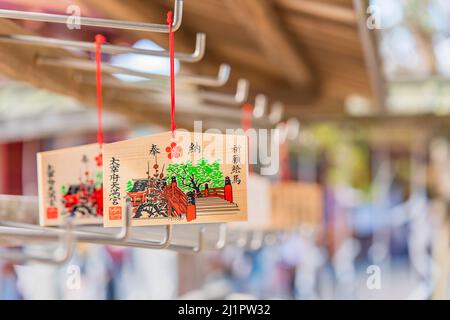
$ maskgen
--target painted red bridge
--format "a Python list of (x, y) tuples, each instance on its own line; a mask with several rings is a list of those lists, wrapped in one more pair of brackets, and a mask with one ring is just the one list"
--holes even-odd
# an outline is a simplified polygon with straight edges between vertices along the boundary
[(168, 202), (168, 217), (185, 215), (188, 222), (196, 219), (198, 215), (226, 214), (239, 211), (238, 206), (233, 201), (233, 192), (231, 182), (228, 176), (225, 179), (225, 186), (221, 188), (209, 188), (207, 183), (205, 185), (205, 189), (197, 193), (191, 191), (186, 194), (179, 188), (175, 177), (172, 177), (172, 182), (164, 188), (164, 195)]

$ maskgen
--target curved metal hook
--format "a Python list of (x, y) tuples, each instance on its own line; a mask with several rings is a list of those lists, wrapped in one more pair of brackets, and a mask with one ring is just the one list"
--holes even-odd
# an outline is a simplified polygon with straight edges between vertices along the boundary
[[(4, 259), (17, 264), (23, 264), (29, 262), (34, 262), (57, 265), (61, 265), (64, 264), (70, 260), (73, 254), (74, 248), (74, 234), (72, 230), (72, 224), (67, 219), (65, 232), (60, 235), (62, 247), (61, 246), (54, 252), (52, 256), (41, 256), (19, 252), (14, 252), (10, 250), (0, 252), (0, 259)], [(34, 238), (35, 236), (31, 231), (31, 233), (21, 230), (13, 230), (19, 228), (13, 227), (2, 227), (0, 230), (0, 235), (19, 235), (26, 238)]]
[(218, 240), (215, 245), (215, 249), (218, 250), (223, 250), (226, 245), (227, 241), (227, 237), (228, 229), (226, 224), (224, 223), (219, 226), (219, 235)]
[[(76, 237), (78, 242), (88, 242), (97, 240), (102, 241), (105, 241), (106, 244), (110, 243), (107, 241), (119, 241), (126, 240), (129, 235), (131, 227), (131, 210), (128, 204), (126, 211), (126, 213), (122, 219), (122, 225), (120, 230), (118, 233), (111, 235), (110, 233), (98, 232), (94, 232), (86, 230), (73, 230), (73, 226), (71, 231)], [(43, 227), (36, 225), (27, 224), (4, 221), (0, 221), (0, 226), (9, 227), (25, 230), (38, 231), (42, 232), (51, 238), (52, 237), (48, 233), (52, 233), (60, 234), (64, 232), (64, 230), (58, 229), (53, 228)], [(0, 228), (0, 236), (2, 232)]]
[(173, 231), (172, 233), (172, 225), (165, 225), (165, 234), (164, 239), (158, 242), (149, 240), (144, 240), (131, 238), (126, 240), (115, 240), (93, 239), (88, 239), (84, 242), (122, 246), (138, 248), (153, 249), (167, 249), (171, 244)]
[[(183, 14), (183, 0), (175, 0), (174, 6), (173, 17), (172, 28), (172, 32), (174, 32), (178, 30), (181, 27)], [(167, 26), (167, 31), (161, 31), (168, 33), (169, 31), (168, 27)]]
[[(0, 35), (0, 42), (27, 45), (37, 45), (50, 48), (74, 48), (90, 52), (94, 52), (96, 48), (93, 42), (65, 40), (55, 38), (35, 36), (25, 35), (16, 35)], [(161, 57), (169, 57), (171, 52), (165, 51), (153, 50), (129, 47), (130, 46), (124, 46), (108, 44), (103, 44), (101, 49), (103, 53), (110, 54), (134, 54), (147, 55)], [(195, 49), (193, 53), (183, 53), (175, 52), (174, 57), (180, 61), (192, 63), (200, 61), (204, 57), (206, 46), (206, 35), (203, 33), (197, 33)]]
[(258, 119), (263, 117), (265, 115), (267, 107), (267, 98), (266, 96), (262, 94), (258, 94), (255, 98), (254, 110), (253, 111), (253, 116)]
[(209, 76), (191, 75), (181, 75), (176, 78), (193, 84), (205, 86), (218, 87), (225, 85), (229, 79), (231, 70), (230, 64), (221, 64), (218, 73), (217, 77), (213, 78)]
[(237, 82), (236, 92), (234, 95), (230, 95), (221, 93), (213, 92), (201, 91), (200, 94), (201, 98), (206, 100), (210, 100), (221, 103), (230, 104), (235, 104), (239, 105), (244, 103), (248, 100), (249, 86), (249, 81), (241, 78)]
[[(172, 225), (166, 225), (166, 234), (163, 240), (159, 242), (139, 239), (120, 239), (120, 235), (112, 236), (101, 233), (85, 232), (82, 231), (72, 232), (72, 234), (79, 234), (76, 240), (79, 242), (121, 246), (151, 249), (165, 249), (171, 244), (172, 234)], [(0, 227), (0, 235), (7, 235), (18, 238), (31, 238), (35, 240), (54, 241), (63, 235), (65, 230), (46, 227), (31, 226), (29, 227)]]
[[(37, 56), (36, 59), (36, 64), (42, 66), (47, 66), (63, 68), (68, 68), (92, 72), (96, 72), (96, 65), (90, 61), (82, 59), (68, 58), (60, 58)], [(220, 64), (219, 71), (217, 77), (194, 75), (180, 75), (176, 77), (178, 80), (187, 82), (198, 85), (218, 87), (224, 85), (229, 79), (231, 68), (228, 64)], [(164, 75), (141, 71), (138, 71), (105, 63), (102, 63), (102, 72), (109, 74), (125, 74), (148, 79), (158, 79), (165, 80), (169, 79), (169, 75)]]
[(96, 240), (109, 242), (114, 241), (122, 241), (126, 240), (129, 236), (131, 225), (132, 214), (131, 213), (131, 208), (129, 204), (127, 204), (124, 217), (122, 217), (122, 225), (119, 232), (113, 235), (105, 233), (99, 232), (94, 232), (82, 230), (76, 230), (77, 239), (81, 242), (96, 241)]
[[(167, 24), (158, 24), (139, 22), (134, 22), (118, 20), (93, 18), (80, 16), (78, 21), (80, 26), (87, 26), (102, 27), (129, 30), (136, 30), (150, 32), (168, 33), (169, 29)], [(66, 15), (52, 14), (38, 12), (34, 12), (0, 9), (0, 17), (5, 18), (33, 21), (38, 21), (65, 24), (69, 24), (73, 16)], [(173, 16), (172, 31), (177, 31), (181, 25), (183, 12), (183, 0), (175, 0)]]
[(287, 137), (289, 140), (293, 140), (297, 138), (299, 136), (300, 130), (300, 123), (298, 119), (296, 118), (289, 118), (286, 123), (286, 133)]
[(146, 240), (136, 239), (130, 239), (129, 235), (131, 227), (132, 213), (130, 204), (127, 204), (126, 209), (126, 213), (125, 218), (122, 219), (122, 226), (120, 232), (113, 236), (107, 234), (101, 233), (86, 232), (86, 231), (77, 233), (79, 242), (95, 243), (99, 244), (114, 245), (131, 247), (153, 249), (165, 249), (170, 245), (172, 237), (172, 226), (167, 224), (166, 229), (166, 233), (163, 240), (159, 242)]
[(196, 246), (194, 247), (182, 245), (174, 244), (172, 244), (167, 248), (178, 252), (191, 253), (199, 253), (203, 251), (205, 246), (205, 229), (206, 228), (202, 227), (199, 229), (198, 236), (198, 242)]
[(260, 230), (258, 230), (252, 232), (252, 237), (250, 243), (250, 249), (255, 250), (255, 251), (260, 249), (262, 246), (264, 242), (264, 232)]
[(269, 120), (273, 125), (279, 123), (281, 120), (283, 116), (284, 110), (284, 106), (282, 102), (277, 101), (272, 104), (270, 113), (268, 116)]
[[(186, 56), (183, 61), (180, 56), (178, 58), (175, 54), (175, 58), (179, 59), (181, 61), (192, 62), (196, 62), (200, 61), (204, 57), (206, 49), (206, 34), (204, 33), (197, 33), (196, 36), (196, 46), (194, 52), (190, 55), (189, 56), (189, 60)], [(178, 54), (181, 55), (181, 54), (182, 53)]]
[(243, 248), (247, 246), (248, 242), (248, 236), (247, 231), (243, 230), (241, 230), (240, 234), (236, 242), (236, 245), (241, 248)]
[[(132, 247), (152, 249), (165, 249), (171, 244), (172, 236), (172, 225), (166, 225), (166, 233), (164, 238), (161, 242), (137, 239), (129, 239), (129, 235), (131, 227), (131, 209), (127, 205), (126, 215), (123, 220), (123, 224), (119, 233), (113, 235), (101, 232), (94, 232), (79, 230), (71, 233), (77, 236), (77, 241), (79, 242)], [(7, 226), (5, 231), (0, 226), (0, 235), (4, 234), (24, 238), (32, 238), (35, 240), (54, 240), (64, 234), (64, 230), (33, 225), (3, 222), (0, 224)], [(20, 230), (10, 230), (12, 225), (15, 228)]]

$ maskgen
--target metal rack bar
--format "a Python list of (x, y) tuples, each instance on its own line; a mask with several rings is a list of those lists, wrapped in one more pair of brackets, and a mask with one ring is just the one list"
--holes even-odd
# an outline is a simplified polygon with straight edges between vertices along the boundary
[[(208, 116), (216, 118), (232, 119), (238, 121), (242, 118), (239, 112), (234, 112), (227, 107), (211, 105), (203, 104), (198, 105), (190, 105), (189, 108), (179, 107), (176, 113), (183, 114), (192, 114), (201, 115), (205, 117), (209, 117)], [(144, 103), (148, 103), (148, 97), (137, 96), (131, 96), (126, 98), (131, 102)], [(164, 111), (167, 109), (162, 106), (155, 105), (152, 110)]]
[[(69, 58), (58, 58), (38, 56), (36, 59), (36, 64), (43, 66), (47, 66), (63, 68), (68, 68), (92, 72), (96, 72), (96, 68), (95, 64), (88, 60)], [(199, 85), (217, 87), (223, 86), (229, 79), (231, 69), (228, 64), (221, 64), (217, 76), (213, 78), (209, 76), (189, 75), (181, 75), (176, 77), (177, 79), (194, 84)], [(169, 76), (147, 72), (133, 70), (126, 68), (115, 66), (110, 64), (102, 63), (102, 72), (109, 74), (125, 74), (150, 79), (156, 79), (165, 80), (169, 79)]]
[(127, 205), (124, 216), (122, 219), (122, 225), (118, 233), (112, 235), (104, 233), (78, 230), (74, 232), (78, 239), (90, 240), (92, 241), (96, 240), (107, 241), (123, 241), (128, 239), (130, 233), (132, 216), (131, 209), (129, 205)]
[(257, 96), (256, 94), (253, 112), (253, 116), (258, 119), (264, 117), (266, 113), (267, 105), (268, 104), (267, 97), (263, 94), (258, 94)]
[(202, 227), (199, 229), (198, 236), (198, 242), (196, 246), (194, 247), (187, 246), (183, 245), (179, 245), (171, 244), (169, 248), (176, 251), (180, 252), (191, 253), (199, 253), (203, 251), (205, 246), (205, 229), (206, 228)]
[(282, 102), (277, 101), (273, 103), (271, 107), (271, 110), (268, 116), (269, 120), (272, 124), (276, 124), (280, 122), (283, 117), (284, 111), (284, 106)]
[[(0, 258), (19, 263), (34, 261), (43, 263), (62, 264), (68, 261), (72, 254), (73, 242), (79, 242), (123, 246), (130, 247), (152, 249), (168, 249), (176, 251), (196, 253), (201, 252), (205, 246), (205, 241), (204, 237), (205, 231), (203, 227), (199, 230), (198, 237), (198, 243), (194, 247), (172, 243), (173, 229), (172, 225), (166, 225), (164, 239), (158, 242), (157, 241), (140, 239), (129, 239), (129, 234), (131, 226), (131, 210), (127, 205), (126, 216), (123, 220), (123, 224), (119, 233), (112, 235), (107, 233), (78, 230), (66, 230), (19, 223), (0, 221), (0, 236), (3, 235), (22, 239), (23, 238), (36, 240), (55, 241), (63, 237), (70, 237), (70, 245), (66, 241), (66, 249), (64, 254), (59, 253), (53, 257), (47, 257), (31, 256), (16, 252), (0, 252)], [(220, 232), (219, 242), (223, 241), (223, 236)]]
[[(131, 238), (125, 239), (115, 239), (106, 234), (89, 232), (90, 231), (72, 231), (71, 233), (75, 238), (72, 242), (88, 243), (120, 246), (151, 249), (167, 249), (182, 252), (188, 252), (197, 253), (203, 251), (205, 247), (205, 233), (206, 231), (204, 227), (200, 228), (198, 235), (198, 242), (195, 246), (191, 246), (172, 243), (173, 235), (173, 229), (172, 225), (166, 225), (164, 239), (158, 242), (157, 241)], [(0, 227), (0, 235), (5, 235), (19, 239), (31, 239), (37, 241), (56, 241), (62, 236), (66, 234), (66, 230), (55, 228), (42, 227), (34, 225), (25, 226), (23, 225), (17, 225), (15, 226), (4, 226)], [(8, 258), (0, 254), (0, 259), (4, 258)]]
[(248, 236), (248, 234), (246, 230), (241, 230), (237, 239), (236, 242), (237, 247), (241, 248), (245, 248), (247, 245), (249, 241)]
[[(44, 263), (47, 264), (60, 265), (64, 264), (70, 260), (73, 254), (74, 248), (74, 234), (71, 223), (67, 220), (65, 232), (56, 237), (56, 240), (60, 239), (62, 246), (55, 250), (51, 256), (38, 256), (40, 255), (29, 254), (11, 249), (0, 251), (0, 258), (18, 264), (22, 264), (30, 262)], [(12, 236), (17, 235), (17, 228), (9, 227), (0, 227), (0, 235)], [(19, 232), (21, 237), (30, 238), (35, 238), (35, 233), (24, 230), (26, 232)], [(45, 240), (55, 240), (46, 238)]]
[(261, 230), (256, 230), (252, 232), (251, 240), (249, 245), (250, 249), (257, 251), (258, 250), (263, 246), (264, 242), (264, 232)]
[(173, 230), (172, 225), (165, 225), (165, 235), (162, 241), (157, 241), (137, 239), (113, 240), (96, 236), (89, 235), (82, 235), (77, 238), (78, 242), (112, 245), (131, 247), (137, 248), (156, 249), (171, 249), (172, 243)]
[[(115, 235), (101, 232), (95, 232), (80, 230), (72, 230), (71, 233), (74, 237), (73, 241), (84, 243), (91, 243), (107, 245), (113, 245), (131, 247), (153, 249), (163, 249), (168, 248), (171, 244), (173, 232), (172, 225), (167, 225), (164, 238), (160, 242), (140, 239), (130, 239), (129, 235), (130, 227), (129, 220), (125, 219), (123, 221), (128, 221), (126, 227), (122, 227), (120, 232)], [(45, 227), (35, 225), (1, 222), (0, 235), (5, 235), (19, 239), (31, 239), (37, 241), (56, 241), (67, 232), (64, 229)]]
[[(65, 40), (54, 38), (26, 35), (0, 35), (0, 42), (27, 45), (37, 45), (50, 48), (74, 48), (84, 50), (84, 51), (95, 52), (95, 44), (92, 42), (69, 40)], [(108, 44), (103, 44), (101, 49), (103, 53), (112, 54), (130, 54), (128, 53), (163, 57), (169, 57), (171, 52), (165, 51), (144, 49)], [(203, 33), (196, 33), (196, 41), (194, 53), (183, 53), (175, 52), (174, 58), (184, 62), (194, 63), (199, 61), (204, 57), (206, 46), (206, 35)]]
[(221, 224), (219, 228), (219, 235), (217, 243), (216, 241), (215, 249), (220, 250), (221, 250), (225, 247), (227, 243), (227, 239), (228, 231), (227, 224)]
[[(127, 205), (126, 213), (122, 219), (122, 225), (119, 232), (112, 235), (107, 233), (101, 232), (95, 232), (71, 229), (72, 234), (74, 234), (78, 239), (89, 240), (114, 241), (119, 241), (126, 240), (129, 235), (131, 227), (131, 209)], [(0, 226), (5, 227), (15, 228), (19, 230), (21, 229), (39, 231), (44, 231), (48, 229), (58, 232), (62, 230), (58, 229), (41, 227), (37, 225), (4, 221), (0, 221)], [(0, 235), (2, 235), (2, 229), (0, 229)]]
[[(126, 82), (118, 79), (110, 78), (103, 78), (102, 81), (102, 86), (109, 88), (118, 89), (137, 90), (141, 91), (143, 90), (149, 92), (161, 93), (168, 92), (169, 89), (165, 89), (163, 86), (159, 86), (155, 84), (150, 80), (146, 80), (137, 82)], [(83, 74), (74, 74), (74, 81), (80, 84), (91, 85), (96, 86), (95, 77), (87, 77)]]
[[(84, 17), (80, 17), (79, 22), (81, 26), (102, 27), (129, 30), (134, 30), (150, 32), (168, 33), (169, 31), (167, 24), (159, 24), (139, 22), (134, 22), (118, 20)], [(0, 9), (0, 17), (23, 20), (34, 21), (49, 22), (54, 23), (67, 24), (74, 17), (67, 15), (52, 14), (37, 12), (32, 12), (12, 10)], [(174, 4), (172, 30), (177, 31), (181, 25), (183, 12), (183, 0), (175, 0)]]
[(204, 91), (199, 92), (202, 99), (209, 100), (221, 103), (229, 104), (238, 105), (242, 104), (247, 101), (248, 97), (249, 89), (249, 84), (248, 80), (244, 79), (239, 79), (237, 82), (236, 92), (234, 95), (230, 95), (221, 93)]

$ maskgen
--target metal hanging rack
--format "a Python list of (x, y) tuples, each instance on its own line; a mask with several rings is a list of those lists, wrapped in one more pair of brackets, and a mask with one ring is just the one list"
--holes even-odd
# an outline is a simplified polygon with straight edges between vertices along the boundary
[(287, 139), (291, 140), (291, 141), (295, 140), (299, 137), (300, 131), (300, 123), (298, 119), (296, 118), (289, 118), (286, 123), (286, 135)]
[[(60, 265), (66, 263), (71, 257), (73, 253), (73, 247), (76, 242), (119, 246), (150, 249), (169, 249), (177, 252), (194, 253), (202, 252), (207, 247), (205, 237), (206, 227), (202, 226), (198, 229), (196, 245), (189, 245), (177, 244), (173, 242), (173, 225), (165, 225), (165, 235), (161, 241), (148, 240), (131, 236), (131, 208), (127, 206), (126, 214), (123, 219), (119, 232), (112, 233), (101, 227), (102, 232), (87, 230), (77, 229), (71, 224), (69, 219), (65, 221), (66, 228), (44, 227), (23, 223), (0, 221), (0, 236), (6, 236), (10, 239), (20, 240), (25, 239), (32, 241), (59, 242), (61, 247), (55, 251), (53, 255), (49, 256), (40, 256), (27, 254), (19, 251), (14, 250), (0, 251), (0, 259), (5, 259), (17, 263), (35, 262)], [(227, 240), (227, 229), (226, 224), (219, 224), (218, 238), (210, 248), (219, 250), (225, 247)]]
[(213, 92), (205, 91), (200, 91), (199, 95), (202, 99), (216, 102), (220, 103), (236, 105), (240, 105), (246, 102), (248, 98), (249, 90), (249, 81), (246, 79), (240, 79), (237, 81), (236, 92), (234, 95), (230, 95), (222, 93)]
[[(193, 246), (173, 243), (173, 229), (172, 225), (165, 225), (165, 235), (162, 241), (139, 239), (132, 237), (127, 237), (127, 239), (119, 239), (119, 237), (111, 236), (106, 232), (98, 232), (75, 230), (77, 231), (58, 228), (42, 227), (34, 225), (18, 225), (14, 226), (0, 226), (0, 235), (16, 239), (29, 239), (33, 241), (47, 241), (60, 242), (63, 235), (66, 242), (64, 255), (58, 254), (58, 260), (54, 257), (48, 258), (23, 255), (18, 258), (11, 252), (0, 251), (0, 259), (14, 260), (14, 262), (34, 261), (38, 262), (63, 264), (69, 259), (72, 251), (69, 252), (68, 237), (71, 236), (70, 241), (71, 247), (75, 242), (139, 248), (152, 249), (167, 249), (179, 252), (186, 252), (199, 253), (205, 249), (205, 237), (206, 227), (199, 228), (197, 243)], [(219, 239), (214, 247), (218, 249), (225, 245), (223, 241), (224, 237), (219, 235)]]
[(249, 241), (248, 236), (248, 232), (245, 230), (241, 230), (236, 240), (236, 246), (240, 248), (245, 248), (247, 245)]
[[(164, 225), (165, 231), (162, 240), (158, 241), (145, 239), (131, 235), (131, 210), (128, 205), (123, 223), (118, 232), (113, 233), (101, 228), (102, 232), (95, 230), (84, 230), (76, 228), (68, 221), (65, 228), (42, 227), (35, 225), (0, 221), (0, 236), (7, 236), (14, 239), (30, 239), (34, 241), (47, 241), (60, 243), (61, 247), (50, 256), (37, 256), (19, 252), (7, 251), (0, 252), (0, 259), (6, 259), (23, 263), (31, 261), (56, 264), (62, 264), (68, 261), (72, 255), (75, 242), (103, 244), (138, 248), (161, 249), (167, 249), (183, 252), (199, 253), (207, 247), (205, 236), (207, 228), (203, 226), (199, 226), (196, 242), (194, 246), (177, 244), (173, 242), (173, 225)], [(74, 48), (92, 52), (95, 48), (94, 44), (89, 42), (75, 41), (24, 35), (0, 35), (0, 42), (59, 48)], [(170, 28), (165, 24), (157, 24), (116, 20), (80, 17), (80, 25), (152, 32), (161, 32), (168, 33)], [(249, 92), (249, 82), (245, 79), (238, 79), (235, 95), (200, 91), (200, 97), (206, 100), (227, 104), (238, 105), (247, 101)], [(0, 17), (6, 18), (57, 23), (66, 23), (71, 16), (0, 9)], [(221, 87), (229, 80), (231, 68), (228, 64), (221, 64), (217, 77), (213, 77), (193, 75), (184, 75), (176, 76), (179, 80), (202, 86)], [(91, 71), (95, 71), (95, 66), (91, 61), (69, 58), (57, 58), (38, 56), (36, 60), (37, 65), (60, 67)], [(102, 52), (109, 54), (119, 54), (130, 53), (166, 57), (170, 56), (167, 51), (148, 50), (108, 44), (103, 44)], [(191, 63), (198, 62), (204, 57), (206, 45), (206, 37), (204, 33), (197, 33), (194, 53), (175, 53), (175, 58), (181, 61)], [(126, 74), (140, 77), (151, 80), (167, 80), (168, 76), (146, 72), (141, 72), (104, 63), (101, 70), (108, 74)], [(238, 239), (241, 245), (247, 246), (250, 242), (250, 248), (258, 249), (262, 246), (264, 239), (264, 233), (253, 232), (249, 235), (246, 231)], [(161, 91), (153, 86), (155, 82), (141, 83), (126, 83), (122, 81), (110, 81), (111, 86), (120, 86), (138, 89)], [(267, 107), (267, 97), (263, 95), (258, 95), (255, 101), (254, 118), (264, 118)], [(172, 28), (174, 32), (181, 26), (183, 7), (183, 0), (174, 0), (174, 18)], [(220, 224), (218, 236), (213, 248), (219, 250), (224, 248), (227, 244), (228, 230), (226, 224)], [(279, 122), (283, 115), (283, 106), (279, 103), (274, 103), (268, 116), (269, 123), (275, 124)], [(85, 76), (81, 74), (76, 79), (81, 83), (87, 82)], [(214, 111), (222, 111), (223, 115), (229, 114), (229, 110), (214, 108)], [(205, 111), (211, 108), (204, 108), (200, 110)], [(108, 85), (106, 78), (104, 84)]]
[[(18, 264), (22, 264), (30, 262), (44, 263), (46, 264), (61, 265), (66, 263), (72, 258), (74, 247), (73, 230), (71, 222), (67, 220), (65, 224), (66, 225), (65, 232), (60, 234), (58, 239), (61, 244), (49, 257), (48, 255), (42, 256), (33, 254), (29, 254), (13, 249), (4, 250), (0, 251), (0, 259), (6, 260)], [(0, 235), (5, 236), (14, 237), (19, 236), (27, 238), (35, 238), (36, 236), (31, 229), (13, 230), (17, 227), (0, 227)]]
[[(91, 42), (71, 40), (66, 40), (54, 38), (26, 35), (0, 35), (0, 42), (24, 45), (36, 45), (49, 48), (73, 48), (95, 53), (95, 44)], [(161, 57), (169, 57), (171, 52), (165, 51), (144, 49), (115, 45), (106, 43), (102, 45), (102, 52), (108, 54), (134, 54), (147, 55)], [(174, 52), (174, 58), (184, 62), (192, 63), (199, 62), (204, 56), (206, 48), (206, 33), (197, 33), (196, 36), (195, 50), (191, 53), (186, 53)]]
[(249, 244), (250, 249), (257, 251), (258, 250), (263, 246), (264, 242), (264, 231), (260, 230), (254, 230), (252, 233), (252, 237)]
[[(37, 65), (63, 68), (67, 68), (91, 72), (95, 72), (96, 68), (95, 64), (87, 60), (71, 58), (63, 58), (51, 57), (37, 56), (36, 61)], [(183, 75), (177, 76), (178, 80), (198, 85), (206, 86), (219, 87), (225, 85), (229, 78), (231, 67), (227, 64), (221, 64), (218, 73), (216, 77), (193, 75)], [(128, 68), (120, 67), (105, 63), (102, 63), (102, 72), (109, 74), (123, 74), (135, 76), (148, 79), (154, 79), (165, 80), (169, 79), (169, 75), (164, 75), (147, 72), (132, 70)]]
[[(128, 82), (121, 80), (113, 78), (102, 78), (102, 86), (107, 88), (116, 89), (121, 89), (139, 91), (144, 91), (158, 93), (166, 93), (169, 89), (162, 86), (155, 85), (151, 80), (147, 80), (135, 82)], [(78, 83), (78, 84), (95, 86), (96, 84), (95, 77), (91, 77), (81, 73), (77, 73), (73, 75), (74, 81)]]
[(257, 96), (256, 94), (253, 112), (253, 116), (258, 119), (262, 118), (266, 114), (267, 104), (268, 106), (268, 101), (267, 97), (263, 94), (258, 94)]
[(282, 120), (284, 112), (284, 105), (283, 103), (279, 101), (275, 101), (271, 106), (271, 109), (269, 115), (268, 113), (268, 118), (271, 124), (272, 123), (274, 125), (278, 123)]
[[(163, 33), (168, 33), (169, 29), (167, 24), (159, 24), (139, 22), (134, 22), (118, 20), (83, 17), (79, 17), (79, 24), (82, 26), (87, 26), (111, 28), (127, 30), (132, 30)], [(5, 18), (34, 21), (66, 24), (74, 17), (67, 15), (52, 14), (37, 12), (33, 12), (12, 10), (0, 9), (0, 17)], [(183, 12), (183, 0), (175, 0), (174, 5), (173, 16), (172, 31), (177, 31), (181, 25)]]
[(227, 242), (228, 228), (226, 224), (224, 223), (219, 226), (219, 235), (217, 243), (216, 241), (215, 249), (217, 250), (221, 250), (226, 247)]
[[(223, 93), (211, 92), (203, 90), (198, 93), (201, 99), (213, 102), (232, 105), (240, 105), (246, 102), (248, 98), (249, 88), (248, 80), (244, 79), (239, 79), (237, 84), (236, 91), (234, 95), (225, 94)], [(103, 80), (102, 85), (106, 87), (129, 90), (146, 91), (158, 93), (165, 93), (168, 89), (163, 86), (159, 86), (149, 80), (134, 82), (127, 82), (116, 79), (111, 79), (107, 78)], [(95, 78), (87, 76), (83, 74), (74, 74), (74, 80), (81, 84), (96, 85)]]
[[(268, 109), (268, 101), (267, 97), (263, 94), (258, 94), (255, 98), (255, 103), (253, 111), (253, 116), (258, 119), (262, 118), (267, 115)], [(269, 114), (267, 116), (269, 121), (272, 125), (276, 125), (282, 120), (284, 112), (284, 107), (283, 103), (279, 101), (275, 101), (271, 106)]]

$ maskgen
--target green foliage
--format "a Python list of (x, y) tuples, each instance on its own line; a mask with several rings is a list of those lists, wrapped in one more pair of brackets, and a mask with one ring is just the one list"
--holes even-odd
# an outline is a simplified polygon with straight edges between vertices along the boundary
[(200, 159), (195, 166), (191, 161), (180, 164), (169, 164), (167, 168), (167, 176), (171, 177), (175, 176), (177, 180), (178, 186), (183, 192), (197, 190), (203, 190), (206, 182), (210, 188), (216, 188), (224, 186), (223, 174), (220, 170), (220, 166), (218, 161), (211, 163), (204, 159)]
[(65, 195), (66, 194), (68, 190), (67, 186), (63, 185), (61, 187), (61, 194)]
[(127, 181), (126, 191), (129, 192), (133, 189), (133, 182), (130, 180)]
[(101, 188), (103, 181), (103, 174), (104, 173), (100, 172), (96, 174), (95, 184), (95, 188), (97, 189)]

